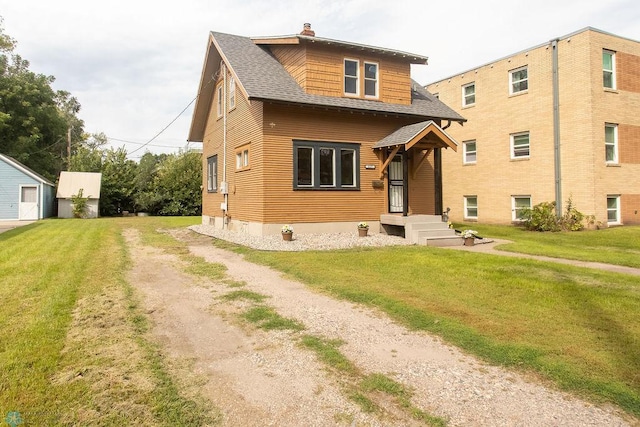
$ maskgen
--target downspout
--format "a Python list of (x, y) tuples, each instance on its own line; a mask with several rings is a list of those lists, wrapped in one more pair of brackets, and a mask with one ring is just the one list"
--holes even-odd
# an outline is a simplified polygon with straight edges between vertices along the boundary
[(551, 41), (552, 53), (552, 71), (553, 93), (553, 117), (554, 139), (554, 156), (555, 178), (555, 191), (556, 217), (561, 218), (563, 209), (562, 207), (561, 176), (561, 163), (560, 140), (560, 126), (559, 105), (559, 101), (558, 48), (558, 43), (559, 39), (555, 39)]
[(223, 179), (221, 185), (221, 190), (224, 196), (223, 211), (223, 229), (228, 228), (228, 195), (227, 170), (227, 162), (226, 164), (227, 156), (227, 75), (226, 64), (222, 61), (221, 69), (223, 73)]

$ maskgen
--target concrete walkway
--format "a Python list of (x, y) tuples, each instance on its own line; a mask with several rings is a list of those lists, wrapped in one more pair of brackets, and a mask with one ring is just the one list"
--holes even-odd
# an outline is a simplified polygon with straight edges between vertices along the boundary
[(22, 226), (30, 224), (36, 221), (0, 221), (0, 233)]
[(640, 276), (640, 269), (636, 268), (595, 262), (590, 262), (551, 257), (546, 256), (532, 255), (495, 249), (496, 246), (507, 243), (512, 243), (512, 241), (496, 239), (476, 239), (476, 244), (473, 246), (457, 246), (447, 247), (447, 249), (461, 250), (480, 253), (484, 253), (505, 256), (520, 258), (524, 258), (558, 263), (607, 271)]

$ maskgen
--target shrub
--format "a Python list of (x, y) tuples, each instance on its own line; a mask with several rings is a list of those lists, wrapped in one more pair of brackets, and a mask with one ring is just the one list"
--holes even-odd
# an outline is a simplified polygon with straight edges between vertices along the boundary
[(556, 232), (561, 230), (568, 231), (579, 231), (584, 229), (583, 221), (586, 216), (576, 209), (573, 204), (572, 198), (568, 198), (567, 205), (564, 213), (560, 218), (556, 214), (556, 202), (543, 202), (536, 205), (531, 209), (527, 209), (523, 213), (525, 219), (523, 224), (526, 229), (532, 231), (539, 231), (543, 232), (548, 231)]
[(79, 188), (78, 194), (71, 196), (72, 208), (72, 213), (75, 218), (86, 218), (88, 211), (88, 197), (83, 197), (83, 188)]

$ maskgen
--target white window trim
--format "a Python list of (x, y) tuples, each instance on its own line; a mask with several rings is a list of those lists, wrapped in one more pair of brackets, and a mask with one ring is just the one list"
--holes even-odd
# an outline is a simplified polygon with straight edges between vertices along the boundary
[[(478, 216), (477, 214), (478, 208), (478, 197), (476, 196), (464, 196), (464, 211), (463, 216), (464, 214), (464, 219), (473, 219), (477, 220)], [(475, 207), (476, 211), (476, 215), (474, 216), (468, 215), (468, 199), (470, 198), (474, 198), (476, 199), (476, 203)]]
[(214, 155), (207, 158), (207, 192), (217, 192), (217, 155)]
[[(365, 86), (364, 90), (365, 98), (375, 99), (379, 99), (379, 77), (380, 71), (379, 64), (375, 62), (369, 61), (364, 61), (363, 64), (364, 65), (363, 80), (365, 82)], [(375, 95), (366, 95), (366, 81), (373, 80), (366, 77), (366, 68), (368, 64), (376, 66), (375, 87)]]
[[(528, 71), (528, 65), (526, 65), (509, 71), (509, 94), (512, 95), (527, 93), (529, 87), (528, 82), (529, 78)], [(513, 83), (518, 83), (513, 81), (513, 74), (517, 72), (526, 69), (527, 71), (527, 79), (526, 77), (527, 85), (527, 89), (522, 90), (515, 92), (513, 90)], [(518, 82), (521, 82), (525, 80), (523, 80), (519, 80)]]
[[(463, 164), (475, 164), (477, 163), (477, 141), (475, 140), (471, 140), (467, 141), (463, 141)], [(469, 154), (468, 150), (467, 149), (467, 144), (470, 144), (468, 143), (472, 143), (476, 144), (476, 149), (472, 152), (475, 153), (476, 159), (476, 160), (470, 161), (467, 160), (467, 154)]]
[(232, 75), (229, 79), (229, 111), (235, 108), (236, 106), (236, 89), (235, 80), (233, 76)]
[[(315, 159), (316, 151), (315, 147), (311, 146), (306, 146), (302, 145), (295, 148), (297, 150), (301, 148), (311, 150), (311, 166), (310, 164), (311, 184), (303, 184), (295, 183), (295, 187), (300, 188), (315, 188)], [(293, 166), (297, 168), (297, 164)]]
[[(354, 166), (351, 171), (352, 171), (352, 175), (351, 173), (353, 184), (349, 185), (340, 183), (341, 188), (355, 188), (357, 184), (356, 164), (356, 159), (357, 153), (355, 149), (347, 148), (339, 148), (340, 156), (342, 156), (342, 151), (349, 151), (352, 153), (353, 157)], [(342, 158), (341, 161), (342, 163)], [(342, 179), (342, 174), (341, 177)]]
[[(618, 155), (618, 125), (611, 123), (605, 123), (605, 162), (608, 164), (618, 164), (619, 160)], [(614, 140), (612, 144), (608, 143), (606, 140), (606, 128), (613, 128), (614, 132)], [(612, 145), (614, 152), (614, 156), (613, 160), (608, 160), (606, 157), (606, 148), (608, 145)]]
[(224, 110), (223, 99), (224, 95), (223, 84), (219, 84), (216, 89), (217, 103), (217, 117), (219, 118), (223, 116), (223, 108)]
[[(530, 158), (531, 150), (531, 137), (530, 132), (526, 131), (527, 132), (521, 132), (515, 133), (510, 135), (510, 158), (513, 160), (529, 159)], [(514, 144), (515, 138), (522, 135), (526, 135), (528, 136), (529, 144), (528, 143), (529, 154), (525, 156), (515, 156)]]
[[(610, 225), (618, 225), (622, 224), (621, 219), (621, 215), (620, 196), (618, 195), (607, 195), (607, 224)], [(610, 221), (609, 218), (609, 212), (610, 210), (608, 206), (608, 200), (610, 199), (615, 199), (616, 201), (616, 206), (615, 210), (616, 214), (616, 220), (614, 221)]]
[[(348, 58), (344, 58), (343, 63), (343, 92), (345, 96), (360, 97), (360, 62), (358, 59)], [(346, 61), (356, 62), (356, 77), (355, 75), (356, 82), (356, 93), (346, 92), (346, 85), (344, 81), (345, 77), (353, 78), (353, 76), (346, 76)]]
[[(330, 184), (323, 184), (319, 181), (318, 185), (322, 188), (332, 188), (336, 187), (336, 178), (337, 174), (336, 163), (336, 149), (333, 147), (327, 147), (321, 146), (320, 145), (318, 154), (320, 157), (323, 149), (327, 150), (331, 150), (332, 154), (332, 183)], [(320, 173), (322, 173), (322, 170), (320, 170)]]
[[(607, 49), (603, 49), (603, 54), (606, 53), (610, 54), (612, 57), (612, 68), (613, 69), (609, 70), (604, 69), (604, 63), (603, 66), (603, 87), (606, 89), (612, 90), (616, 90), (617, 88), (616, 69), (616, 52)], [(611, 72), (612, 74), (612, 87), (610, 87), (604, 86), (604, 74), (605, 70), (607, 72)]]
[[(462, 86), (462, 107), (467, 107), (474, 106), (475, 104), (475, 99), (476, 93), (475, 82), (473, 82)], [(471, 86), (472, 86), (474, 87), (473, 94), (474, 101), (470, 103), (467, 103), (466, 100), (467, 96), (465, 92), (466, 88)]]
[(528, 198), (529, 200), (529, 208), (533, 207), (531, 196), (529, 195), (513, 195), (515, 196), (511, 196), (512, 216), (512, 221), (515, 222), (522, 222), (523, 220), (518, 218), (517, 213), (518, 209), (519, 210), (524, 208), (516, 208), (516, 199), (524, 198)]

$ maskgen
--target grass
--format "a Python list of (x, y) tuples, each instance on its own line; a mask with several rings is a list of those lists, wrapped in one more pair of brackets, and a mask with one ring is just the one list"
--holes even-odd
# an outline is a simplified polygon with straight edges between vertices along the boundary
[(221, 299), (228, 301), (244, 300), (254, 302), (261, 302), (268, 298), (267, 296), (252, 291), (244, 290), (236, 290), (238, 291), (233, 291), (223, 295)]
[[(23, 423), (34, 425), (84, 424), (115, 425), (202, 425), (211, 422), (210, 411), (194, 400), (182, 397), (166, 370), (157, 349), (143, 338), (145, 317), (139, 312), (124, 278), (129, 263), (119, 221), (113, 219), (71, 220), (45, 220), (0, 234), (0, 300), (4, 304), (0, 316), (0, 412), (3, 418), (9, 411), (19, 411)], [(155, 222), (168, 228), (185, 220), (162, 219)]]
[(570, 232), (544, 233), (527, 231), (519, 227), (463, 223), (454, 225), (456, 229), (460, 230), (469, 228), (478, 231), (479, 236), (510, 240), (514, 242), (500, 245), (499, 249), (507, 251), (592, 262), (598, 262), (640, 268), (640, 226), (613, 227), (601, 230), (589, 230), (578, 232)]
[(265, 264), (285, 272), (313, 287), (344, 299), (380, 308), (393, 318), (413, 329), (430, 331), (450, 342), (493, 363), (535, 372), (566, 390), (590, 397), (595, 401), (613, 402), (635, 416), (640, 414), (640, 283), (636, 277), (545, 262), (423, 247), (388, 247), (327, 252), (273, 252), (245, 251), (248, 260)]
[(256, 306), (248, 310), (243, 316), (245, 320), (255, 324), (260, 328), (266, 330), (286, 330), (299, 331), (304, 329), (304, 325), (295, 320), (286, 318), (278, 314), (273, 308), (266, 306)]

